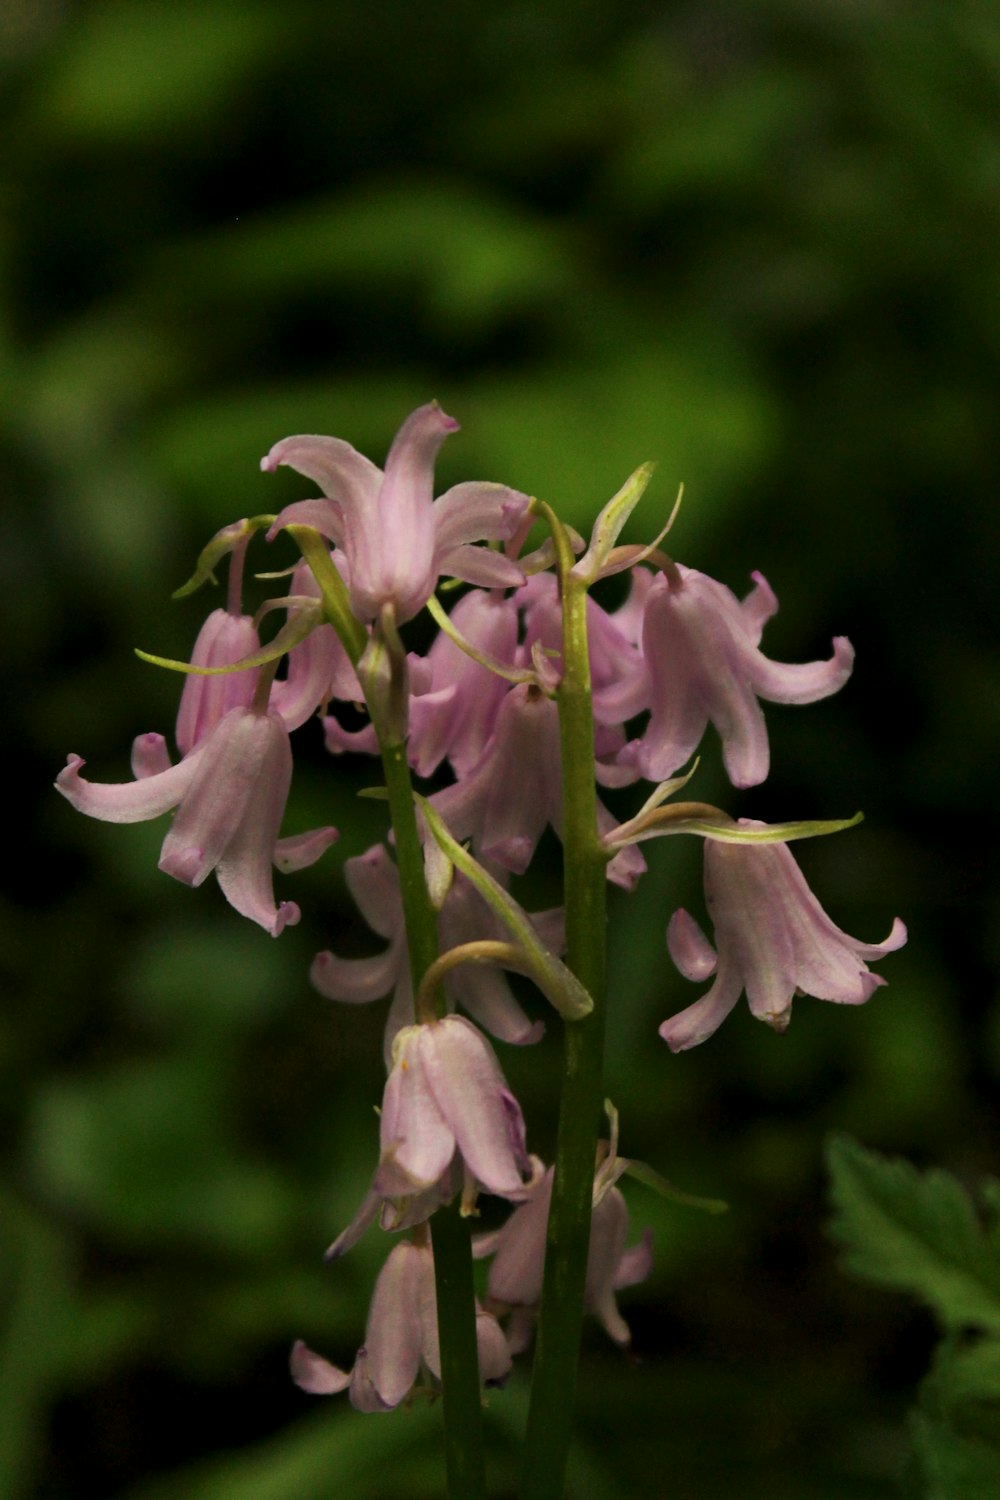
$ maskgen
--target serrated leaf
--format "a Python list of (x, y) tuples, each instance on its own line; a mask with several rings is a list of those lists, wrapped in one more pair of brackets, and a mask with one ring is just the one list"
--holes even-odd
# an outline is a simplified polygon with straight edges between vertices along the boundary
[(904, 1160), (885, 1158), (867, 1150), (847, 1136), (832, 1139), (827, 1152), (835, 1211), (829, 1230), (846, 1247), (845, 1265), (858, 1275), (908, 1293), (928, 1304), (948, 1329), (975, 1328), (1000, 1332), (1000, 1255), (980, 1221), (968, 1193), (953, 1176), (939, 1168), (921, 1172)]

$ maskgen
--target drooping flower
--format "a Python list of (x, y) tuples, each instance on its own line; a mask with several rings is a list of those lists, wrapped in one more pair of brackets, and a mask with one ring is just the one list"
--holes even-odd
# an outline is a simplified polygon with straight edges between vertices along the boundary
[[(441, 1373), (433, 1251), (428, 1244), (405, 1241), (391, 1250), (375, 1284), (363, 1343), (350, 1373), (337, 1368), (298, 1340), (291, 1352), (291, 1375), (297, 1387), (322, 1398), (348, 1388), (352, 1406), (360, 1412), (390, 1412), (413, 1393), (421, 1374), (429, 1378), (429, 1391), (438, 1391)], [(475, 1338), (480, 1358), (480, 1378), (486, 1386), (501, 1386), (511, 1370), (510, 1351), (498, 1322), (477, 1303), (475, 1307)]]
[(474, 1026), (462, 1017), (451, 1015), (437, 1021), (402, 1028), (393, 1042), (393, 1065), (386, 1084), (380, 1120), (380, 1161), (373, 1183), (384, 1200), (404, 1197), (433, 1189), (460, 1156), (467, 1177), (485, 1191), (509, 1198), (520, 1198), (531, 1172), (522, 1114), (488, 1042)]
[(453, 1014), (438, 1021), (405, 1027), (396, 1034), (380, 1118), (380, 1158), (371, 1186), (351, 1222), (325, 1252), (327, 1260), (336, 1260), (354, 1246), (378, 1217), (384, 1230), (395, 1231), (417, 1227), (461, 1191), (463, 1212), (472, 1212), (479, 1189), (517, 1202), (529, 1196), (543, 1168), (539, 1160), (526, 1152), (524, 1118), (489, 1044), (471, 1023)]
[(635, 764), (645, 778), (658, 782), (672, 776), (694, 754), (711, 719), (720, 735), (726, 771), (735, 787), (749, 787), (764, 781), (769, 768), (769, 746), (764, 718), (758, 699), (791, 704), (808, 704), (836, 692), (849, 677), (855, 652), (845, 637), (834, 638), (834, 654), (829, 660), (794, 665), (772, 662), (758, 649), (763, 627), (778, 609), (776, 597), (760, 573), (752, 574), (756, 585), (741, 603), (725, 586), (695, 570), (675, 564), (649, 588), (644, 617), (643, 654), (651, 679), (651, 717), (644, 734), (624, 751), (620, 759)]
[[(343, 959), (328, 950), (316, 956), (309, 975), (319, 992), (332, 1000), (356, 1004), (376, 1000), (392, 992), (393, 998), (385, 1030), (385, 1055), (389, 1066), (394, 1038), (400, 1029), (414, 1021), (412, 982), (398, 870), (381, 844), (345, 862), (345, 879), (359, 909), (371, 929), (389, 943), (385, 952), (370, 958)], [(494, 968), (461, 966), (446, 976), (443, 987), (450, 1007), (460, 1006), (493, 1035), (511, 1044), (522, 1045), (537, 1041), (545, 1028), (541, 1022), (532, 1023), (516, 1000), (503, 973)], [(479, 939), (495, 939), (505, 936), (496, 918), (466, 878), (456, 873), (439, 916), (440, 943), (443, 951)], [(560, 952), (563, 944), (562, 910), (535, 913), (531, 918), (548, 946)]]
[(291, 779), (292, 761), (288, 732), (279, 714), (238, 706), (230, 709), (178, 764), (172, 766), (164, 739), (155, 733), (138, 737), (133, 748), (134, 782), (115, 784), (93, 784), (79, 775), (85, 761), (71, 754), (55, 785), (77, 810), (106, 822), (125, 823), (148, 821), (174, 808), (178, 809), (162, 845), (159, 869), (188, 885), (199, 886), (214, 869), (223, 893), (234, 908), (275, 936), (301, 918), (294, 902), (274, 903), (271, 866), (290, 871), (312, 864), (337, 837), (337, 830), (327, 827), (281, 841), (278, 836)]
[(409, 415), (394, 439), (383, 471), (341, 439), (310, 435), (293, 436), (276, 443), (260, 463), (265, 472), (286, 464), (319, 485), (325, 498), (289, 505), (278, 516), (271, 533), (290, 523), (311, 525), (337, 544), (344, 554), (352, 608), (361, 621), (375, 621), (384, 605), (393, 605), (397, 625), (412, 617), (425, 605), (441, 573), (483, 586), (504, 588), (524, 582), (522, 570), (502, 553), (470, 545), (481, 540), (508, 540), (516, 533), (529, 501), (526, 495), (499, 484), (471, 482), (457, 485), (433, 501), (433, 467), (438, 448), (459, 424), (432, 401)]
[[(175, 739), (181, 754), (185, 755), (210, 733), (229, 710), (235, 707), (250, 708), (260, 671), (251, 669), (216, 675), (189, 674), (184, 680), (175, 731)], [(210, 613), (200, 630), (191, 655), (191, 664), (202, 667), (216, 667), (233, 664), (253, 655), (260, 649), (260, 641), (252, 617), (218, 608)]]
[[(878, 960), (906, 943), (906, 926), (897, 918), (882, 944), (862, 944), (839, 929), (823, 911), (785, 843), (747, 844), (705, 841), (704, 876), (706, 900), (714, 925), (716, 947), (710, 944), (693, 918), (682, 907), (671, 917), (667, 937), (671, 958), (685, 977), (697, 983), (715, 974), (715, 983), (702, 998), (662, 1024), (659, 1032), (674, 1052), (691, 1048), (711, 1036), (745, 992), (753, 1015), (782, 1032), (789, 1025), (793, 998), (797, 992), (842, 1004), (863, 1004), (885, 980), (868, 969), (866, 961)], [(741, 827), (758, 828), (765, 825), (740, 819)]]
[[(302, 1390), (315, 1395), (334, 1394), (349, 1387), (349, 1399), (355, 1408), (366, 1413), (392, 1410), (412, 1394), (423, 1370), (432, 1392), (438, 1391), (441, 1374), (433, 1257), (430, 1244), (405, 1241), (393, 1247), (378, 1277), (368, 1317), (364, 1345), (359, 1350), (351, 1373), (343, 1371), (298, 1341), (293, 1347), (290, 1363), (292, 1377)], [(480, 1377), (487, 1386), (502, 1385), (511, 1368), (511, 1355), (497, 1320), (476, 1302), (476, 1331)]]
[[(537, 1311), (541, 1301), (547, 1224), (551, 1199), (554, 1170), (551, 1166), (537, 1182), (529, 1198), (517, 1206), (501, 1229), (475, 1238), (474, 1253), (478, 1259), (493, 1255), (488, 1278), (487, 1304), (500, 1318), (508, 1317), (506, 1332), (512, 1355), (522, 1352), (532, 1339)], [(636, 1244), (626, 1249), (629, 1221), (625, 1198), (615, 1183), (628, 1162), (617, 1160), (603, 1162), (595, 1175), (592, 1216), (583, 1308), (597, 1318), (611, 1338), (622, 1347), (629, 1345), (631, 1334), (617, 1307), (616, 1292), (645, 1280), (652, 1267), (652, 1235), (648, 1228)]]

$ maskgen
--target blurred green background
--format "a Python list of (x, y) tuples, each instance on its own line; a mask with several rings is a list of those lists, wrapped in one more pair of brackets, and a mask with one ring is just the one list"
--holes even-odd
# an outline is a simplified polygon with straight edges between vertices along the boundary
[[(100, 781), (125, 778), (132, 735), (172, 727), (177, 681), (136, 661), (132, 646), (185, 656), (210, 600), (168, 601), (217, 527), (303, 493), (293, 478), (260, 476), (258, 456), (290, 431), (333, 432), (380, 460), (402, 416), (433, 395), (464, 424), (439, 461), (439, 484), (490, 477), (542, 495), (580, 526), (644, 458), (660, 465), (634, 536), (652, 534), (685, 481), (672, 552), (742, 592), (759, 567), (782, 600), (764, 643), (779, 660), (825, 656), (834, 632), (855, 641), (857, 671), (840, 696), (810, 709), (769, 711), (773, 772), (766, 788), (727, 792), (712, 738), (696, 794), (756, 818), (868, 816), (860, 829), (801, 850), (801, 863), (836, 922), (873, 942), (902, 914), (911, 944), (880, 967), (890, 983), (859, 1013), (803, 1000), (784, 1039), (738, 1013), (700, 1050), (672, 1059), (655, 1027), (696, 995), (668, 964), (662, 930), (674, 905), (701, 906), (698, 848), (649, 845), (652, 873), (631, 900), (615, 893), (608, 1090), (623, 1111), (622, 1147), (690, 1190), (728, 1198), (730, 1214), (714, 1220), (629, 1189), (634, 1228), (655, 1227), (656, 1273), (624, 1298), (636, 1361), (587, 1330), (573, 1496), (831, 1500), (891, 1496), (905, 1443), (905, 1411), (934, 1339), (927, 1314), (843, 1276), (826, 1234), (821, 1142), (833, 1127), (976, 1181), (997, 1168), (1000, 1037), (993, 775), (1000, 727), (995, 607), (1000, 349), (1000, 5), (981, 0), (732, 0), (349, 5), (308, 0), (6, 0), (0, 11), (0, 435), (8, 812), (0, 1101), (6, 1144), (0, 1239), (0, 1489), (5, 1497), (238, 1500), (441, 1495), (436, 1408), (367, 1419), (293, 1389), (285, 1358), (296, 1335), (349, 1363), (385, 1244), (374, 1233), (333, 1270), (321, 1251), (352, 1214), (373, 1163), (382, 1011), (332, 1008), (308, 988), (307, 965), (317, 948), (372, 952), (347, 903), (340, 863), (381, 835), (379, 808), (355, 800), (372, 767), (327, 760), (307, 726), (286, 829), (337, 822), (343, 840), (316, 868), (281, 885), (306, 915), (276, 943), (234, 915), (212, 881), (196, 894), (156, 873), (162, 825), (115, 828), (78, 818), (49, 786), (71, 749)], [(537, 1050), (502, 1057), (543, 1154), (551, 1141), (557, 1028)], [(494, 1494), (508, 1496), (526, 1389), (523, 1371), (489, 1405)]]

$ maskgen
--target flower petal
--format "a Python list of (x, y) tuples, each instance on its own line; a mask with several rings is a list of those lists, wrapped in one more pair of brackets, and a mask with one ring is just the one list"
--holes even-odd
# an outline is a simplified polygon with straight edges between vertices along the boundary
[[(175, 729), (176, 743), (182, 754), (186, 754), (212, 731), (231, 708), (250, 707), (260, 670), (246, 670), (229, 674), (207, 676), (192, 674), (185, 676)], [(235, 663), (260, 651), (260, 640), (252, 618), (245, 615), (233, 615), (223, 609), (217, 609), (208, 616), (199, 632), (191, 657), (191, 664), (204, 667), (217, 667)]]
[(463, 544), (484, 540), (508, 540), (514, 536), (530, 502), (528, 495), (498, 483), (473, 481), (457, 484), (441, 495), (434, 504), (438, 554), (442, 557)]
[(374, 504), (382, 479), (381, 470), (344, 440), (332, 437), (316, 435), (295, 435), (280, 441), (273, 446), (261, 461), (261, 471), (274, 473), (279, 465), (285, 465), (317, 484), (325, 496), (351, 506)]
[(394, 1064), (386, 1085), (380, 1122), (381, 1157), (374, 1185), (387, 1198), (402, 1196), (431, 1187), (442, 1175), (452, 1160), (456, 1146), (455, 1133), (443, 1116), (430, 1080), (421, 1046), (421, 1035), (444, 1024), (440, 1022), (435, 1025), (406, 1027), (398, 1033), (393, 1046)]
[(485, 1190), (503, 1195), (520, 1195), (524, 1187), (523, 1176), (530, 1168), (522, 1114), (486, 1041), (471, 1023), (456, 1015), (418, 1029), (417, 1048), (435, 1102), (443, 1120), (453, 1134), (466, 1164)]
[(335, 827), (327, 826), (277, 840), (272, 855), (274, 865), (283, 873), (290, 873), (312, 866), (331, 845), (339, 839), (339, 832)]
[(137, 736), (133, 742), (131, 757), (131, 766), (135, 779), (141, 779), (158, 775), (171, 768), (171, 760), (164, 737), (154, 732)]
[(659, 1034), (674, 1053), (686, 1050), (701, 1043), (715, 1032), (735, 1006), (741, 994), (742, 986), (740, 975), (733, 968), (724, 969), (721, 963), (715, 982), (705, 996), (664, 1022), (659, 1028)]
[(422, 1350), (421, 1304), (429, 1282), (433, 1297), (433, 1264), (430, 1249), (404, 1241), (392, 1249), (378, 1277), (368, 1317), (363, 1357), (368, 1377), (386, 1406), (394, 1407), (408, 1394), (418, 1374)]
[(310, 969), (310, 981), (320, 994), (335, 1001), (356, 1004), (378, 1000), (388, 994), (396, 985), (402, 963), (406, 962), (406, 955), (400, 953), (398, 945), (393, 945), (382, 954), (370, 958), (342, 959), (328, 950), (316, 955)]
[(56, 779), (55, 786), (77, 810), (101, 820), (116, 823), (128, 823), (145, 821), (159, 816), (177, 805), (187, 793), (198, 771), (204, 747), (200, 747), (176, 765), (127, 783), (101, 784), (88, 782), (78, 774), (86, 762), (76, 754), (69, 755), (66, 766)]
[(290, 1371), (294, 1382), (307, 1393), (317, 1395), (335, 1394), (348, 1387), (351, 1376), (310, 1349), (303, 1341), (299, 1340), (293, 1346), (290, 1358)]
[(702, 982), (715, 972), (717, 965), (717, 955), (696, 922), (685, 909), (681, 908), (675, 912), (668, 925), (667, 934), (667, 945), (672, 960), (683, 976), (692, 982)]

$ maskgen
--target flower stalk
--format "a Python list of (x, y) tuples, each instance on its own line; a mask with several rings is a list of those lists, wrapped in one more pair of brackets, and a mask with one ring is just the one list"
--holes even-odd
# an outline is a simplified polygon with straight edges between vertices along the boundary
[[(435, 1212), (431, 1224), (440, 1350), (446, 1466), (449, 1500), (485, 1500), (486, 1486), (471, 1237), (457, 1201)], [(420, 993), (424, 977), (438, 959), (436, 916), (427, 888), (406, 744), (374, 696), (368, 705), (380, 752), (394, 836), (414, 995)], [(318, 536), (305, 527), (295, 527), (296, 540), (317, 575), (328, 616), (355, 667), (360, 663), (367, 639), (363, 629), (344, 607), (343, 587)], [(444, 1014), (444, 1001), (438, 988), (437, 1015)]]
[(554, 1179), (548, 1227), (543, 1287), (522, 1471), (521, 1500), (558, 1500), (563, 1492), (572, 1428), (589, 1244), (595, 1156), (602, 1109), (606, 974), (606, 915), (607, 853), (598, 839), (596, 790), (592, 772), (594, 732), (586, 614), (587, 584), (571, 575), (574, 559), (568, 535), (548, 506), (540, 506), (556, 545), (563, 607), (563, 671), (557, 694), (563, 783), (564, 827), (564, 894), (566, 921), (566, 963), (593, 999), (593, 1010), (582, 1019), (566, 1022)]

